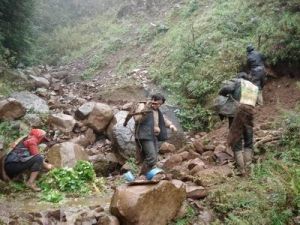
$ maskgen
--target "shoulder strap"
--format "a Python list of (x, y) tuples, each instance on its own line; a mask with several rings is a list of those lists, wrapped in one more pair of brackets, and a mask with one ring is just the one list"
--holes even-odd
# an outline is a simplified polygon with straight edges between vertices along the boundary
[(12, 143), (10, 145), (7, 151), (7, 153), (13, 150), (21, 141), (25, 140), (28, 136), (26, 135), (24, 135), (22, 136), (16, 140)]

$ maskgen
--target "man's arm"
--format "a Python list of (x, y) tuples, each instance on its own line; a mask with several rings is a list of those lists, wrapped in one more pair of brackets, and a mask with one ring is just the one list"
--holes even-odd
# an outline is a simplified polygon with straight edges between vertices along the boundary
[(233, 94), (234, 92), (235, 86), (235, 82), (232, 84), (228, 84), (223, 86), (219, 92), (219, 95), (226, 96), (230, 94)]
[(165, 117), (165, 115), (163, 115), (165, 124), (165, 126), (175, 132), (177, 132), (177, 129), (175, 125), (173, 125), (173, 124), (170, 120)]

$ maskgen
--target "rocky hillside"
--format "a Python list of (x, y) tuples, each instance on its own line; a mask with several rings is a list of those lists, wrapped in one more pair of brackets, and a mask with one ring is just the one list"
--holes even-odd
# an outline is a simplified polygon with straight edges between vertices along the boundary
[[(45, 65), (26, 67), (20, 64), (18, 69), (1, 68), (0, 129), (1, 156), (12, 141), (34, 127), (47, 129), (54, 144), (51, 148), (43, 150), (48, 160), (58, 168), (75, 167), (79, 160), (90, 161), (96, 177), (88, 194), (81, 192), (84, 184), (71, 179), (75, 193), (59, 189), (49, 192), (42, 182), (45, 177), (41, 179), (42, 193), (34, 195), (17, 181), (10, 184), (0, 183), (0, 223), (7, 224), (154, 224), (295, 224), (299, 222), (299, 106), (300, 92), (297, 36), (299, 32), (298, 1), (249, 1), (243, 4), (238, 1), (200, 1), (169, 0), (123, 1), (103, 1), (103, 14), (77, 21), (75, 26), (58, 26), (48, 34), (44, 33), (37, 40), (37, 59)], [(268, 56), (268, 80), (263, 93), (265, 104), (256, 108), (255, 117), (255, 163), (248, 177), (240, 178), (235, 175), (232, 151), (226, 146), (228, 127), (227, 121), (219, 121), (207, 108), (223, 79), (233, 76), (238, 71), (245, 70), (245, 47), (250, 41)], [(150, 94), (162, 91), (168, 98), (162, 110), (180, 130), (176, 133), (169, 133), (170, 139), (160, 145), (158, 165), (167, 172), (169, 179), (148, 185), (130, 186), (124, 183), (123, 174), (129, 170), (136, 174), (138, 169), (135, 159), (134, 123), (131, 119), (127, 127), (122, 126), (126, 115), (136, 101), (145, 100)], [(71, 170), (59, 170), (63, 174), (60, 181), (65, 182), (64, 177), (71, 177)], [(42, 201), (61, 201), (61, 205)], [(91, 172), (87, 166), (80, 169)], [(50, 172), (49, 177), (59, 176)]]

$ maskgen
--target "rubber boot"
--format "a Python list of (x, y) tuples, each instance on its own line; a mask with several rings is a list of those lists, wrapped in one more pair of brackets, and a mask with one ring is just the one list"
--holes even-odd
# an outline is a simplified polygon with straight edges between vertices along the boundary
[(252, 165), (253, 154), (253, 150), (250, 148), (245, 148), (244, 151), (244, 158), (245, 166), (247, 170), (250, 169), (251, 163)]
[(243, 151), (237, 151), (235, 152), (234, 153), (235, 159), (237, 167), (239, 173), (236, 175), (244, 176), (245, 174), (245, 167), (244, 156)]

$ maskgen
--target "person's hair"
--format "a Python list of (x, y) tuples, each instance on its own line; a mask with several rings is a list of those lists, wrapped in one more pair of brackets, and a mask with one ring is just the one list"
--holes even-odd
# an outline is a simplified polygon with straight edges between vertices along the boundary
[(248, 44), (246, 48), (246, 51), (249, 52), (253, 51), (254, 49), (253, 45), (252, 44)]
[(244, 72), (241, 72), (237, 74), (236, 77), (237, 78), (242, 78), (248, 80), (250, 79), (248, 78), (250, 78), (248, 74)]
[(164, 96), (162, 94), (159, 93), (151, 95), (151, 100), (157, 101), (161, 100), (163, 104), (164, 102), (165, 104), (165, 100), (166, 100)]

